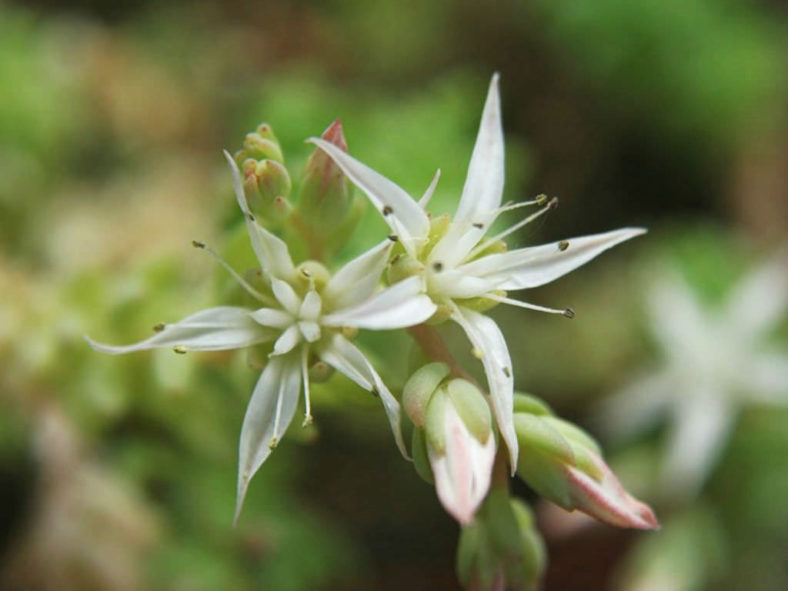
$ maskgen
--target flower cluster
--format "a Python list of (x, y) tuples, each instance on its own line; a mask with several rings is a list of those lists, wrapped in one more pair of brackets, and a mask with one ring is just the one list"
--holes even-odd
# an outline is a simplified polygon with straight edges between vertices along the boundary
[[(200, 311), (176, 323), (160, 326), (153, 337), (129, 346), (109, 346), (87, 339), (95, 349), (109, 353), (124, 353), (168, 346), (177, 352), (231, 349), (267, 345), (268, 359), (251, 397), (241, 429), (236, 519), (252, 477), (269, 456), (292, 421), (303, 393), (305, 423), (311, 422), (310, 375), (318, 363), (335, 369), (363, 388), (379, 396), (401, 453), (410, 456), (403, 437), (400, 404), (353, 338), (359, 330), (389, 330), (414, 327), (430, 332), (432, 325), (451, 320), (463, 329), (486, 374), (486, 389), (479, 388), (452, 359), (433, 355), (435, 362), (417, 370), (404, 388), (403, 403), (414, 432), (411, 450), (417, 471), (435, 485), (441, 504), (467, 529), (465, 582), (478, 579), (476, 552), (493, 558), (481, 577), (484, 581), (534, 581), (544, 560), (537, 560), (541, 547), (527, 508), (504, 492), (508, 473), (517, 473), (539, 493), (565, 508), (582, 510), (610, 524), (649, 529), (658, 525), (649, 508), (627, 494), (602, 459), (596, 444), (577, 428), (542, 411), (524, 410), (515, 395), (512, 363), (502, 330), (486, 312), (500, 303), (573, 317), (572, 309), (552, 309), (511, 298), (508, 293), (546, 284), (581, 266), (609, 248), (645, 232), (640, 228), (628, 228), (509, 251), (504, 239), (554, 207), (557, 201), (542, 196), (525, 203), (503, 204), (504, 148), (497, 74), (491, 82), (462, 194), (455, 215), (431, 215), (426, 209), (439, 181), (440, 171), (418, 201), (393, 182), (350, 156), (338, 122), (311, 143), (316, 145), (295, 203), (290, 202), (291, 182), (275, 137), (267, 125), (249, 135), (235, 158), (225, 153), (232, 171), (235, 193), (259, 267), (253, 282), (235, 271), (204, 243), (194, 242), (221, 262), (255, 303), (253, 307), (223, 306)], [(392, 231), (372, 248), (331, 273), (328, 259), (342, 244), (359, 218), (359, 202), (351, 197), (350, 182), (361, 189)], [(312, 259), (295, 265), (288, 244), (270, 229), (290, 226)], [(538, 209), (498, 234), (491, 231), (500, 214), (528, 207)], [(492, 553), (484, 546), (498, 538), (510, 540), (518, 552)], [(514, 533), (500, 530), (499, 512), (517, 516), (509, 521)], [(490, 486), (497, 465), (503, 466), (501, 483)], [(498, 452), (499, 440), (508, 452), (508, 471), (505, 456)]]

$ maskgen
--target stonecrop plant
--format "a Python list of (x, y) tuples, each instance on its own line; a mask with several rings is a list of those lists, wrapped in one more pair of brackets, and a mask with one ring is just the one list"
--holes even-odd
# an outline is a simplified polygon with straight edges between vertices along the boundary
[[(193, 313), (177, 323), (156, 325), (154, 336), (130, 346), (111, 346), (86, 339), (97, 351), (116, 354), (166, 347), (177, 353), (253, 347), (265, 364), (249, 401), (241, 430), (235, 519), (239, 518), (250, 481), (286, 433), (303, 399), (304, 425), (311, 422), (310, 382), (330, 379), (334, 370), (380, 398), (398, 449), (424, 479), (434, 485), (440, 503), (462, 526), (456, 567), (462, 584), (475, 589), (529, 589), (537, 586), (545, 563), (544, 548), (527, 504), (509, 495), (509, 475), (517, 475), (539, 494), (569, 511), (577, 509), (613, 526), (652, 529), (659, 526), (650, 508), (627, 493), (605, 462), (596, 441), (578, 427), (555, 416), (543, 400), (515, 391), (512, 362), (503, 332), (487, 312), (500, 303), (574, 318), (572, 309), (553, 309), (514, 299), (508, 293), (544, 285), (581, 266), (608, 249), (645, 232), (638, 227), (509, 250), (504, 239), (553, 208), (558, 201), (541, 196), (523, 203), (502, 204), (504, 177), (504, 144), (497, 73), (492, 78), (462, 193), (454, 216), (430, 214), (427, 208), (439, 180), (439, 171), (418, 201), (382, 175), (349, 155), (341, 126), (337, 121), (320, 136), (307, 140), (317, 146), (299, 183), (293, 183), (276, 137), (266, 124), (246, 136), (242, 149), (233, 156), (224, 152), (231, 170), (234, 190), (259, 267), (242, 273), (234, 269), (203, 242), (193, 242), (224, 266), (253, 304), (247, 307), (222, 305)], [(430, 362), (413, 370), (398, 401), (355, 338), (360, 330), (387, 331), (407, 329)], [(351, 183), (360, 189), (391, 229), (375, 246), (339, 267), (333, 262), (360, 219), (364, 202), (353, 196)], [(452, 356), (435, 327), (450, 320), (461, 326), (472, 353), (482, 364), (487, 383), (482, 388)], [(530, 207), (538, 208), (507, 229), (494, 234), (490, 229), (501, 214)], [(308, 252), (309, 260), (294, 262), (291, 252)], [(290, 199), (294, 186), (300, 187), (297, 198)], [(410, 447), (403, 433), (412, 432)]]

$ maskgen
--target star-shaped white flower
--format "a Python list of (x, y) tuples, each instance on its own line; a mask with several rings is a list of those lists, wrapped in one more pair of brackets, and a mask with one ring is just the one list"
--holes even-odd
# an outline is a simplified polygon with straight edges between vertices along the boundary
[[(501, 207), (504, 179), (504, 147), (497, 73), (492, 79), (482, 115), (480, 127), (457, 211), (451, 222), (446, 215), (432, 220), (425, 209), (436, 187), (440, 171), (418, 203), (396, 184), (329, 143), (316, 137), (309, 140), (325, 150), (351, 180), (362, 189), (384, 218), (425, 280), (427, 291), (442, 313), (459, 324), (464, 330), (481, 360), (487, 376), (493, 409), (501, 433), (510, 453), (512, 471), (517, 464), (518, 446), (513, 424), (513, 375), (509, 353), (502, 333), (493, 320), (474, 309), (479, 297), (491, 303), (504, 303), (531, 309), (573, 316), (572, 310), (555, 310), (507, 298), (506, 292), (536, 287), (550, 282), (584, 264), (602, 252), (645, 231), (640, 228), (625, 228), (605, 233), (503, 252), (501, 240), (551, 208), (557, 202), (544, 199)], [(484, 238), (491, 225), (502, 212), (534, 203), (545, 207), (496, 236)]]
[(788, 354), (768, 342), (769, 333), (785, 315), (788, 304), (788, 258), (783, 254), (748, 275), (731, 292), (728, 298), (718, 306), (710, 307), (703, 303), (678, 274), (665, 274), (649, 291), (648, 301), (653, 330), (665, 358), (661, 366), (625, 387), (605, 402), (602, 411), (602, 420), (610, 433), (621, 440), (648, 429), (662, 419), (668, 419), (669, 428), (660, 484), (666, 494), (674, 498), (689, 497), (697, 493), (718, 459), (741, 408), (749, 403), (788, 405)]
[[(260, 293), (209, 250), (263, 306), (257, 309), (225, 306), (202, 310), (176, 323), (164, 326), (151, 338), (129, 346), (113, 346), (100, 344), (86, 337), (93, 349), (115, 354), (172, 346), (176, 352), (235, 349), (273, 341), (273, 351), (254, 389), (246, 412), (240, 437), (237, 518), (250, 480), (277, 444), (293, 419), (302, 388), (304, 394), (306, 422), (311, 421), (308, 370), (312, 358), (320, 359), (362, 387), (380, 397), (400, 451), (407, 457), (400, 426), (400, 406), (366, 357), (343, 333), (343, 328), (380, 330), (402, 328), (423, 322), (435, 313), (436, 306), (424, 293), (422, 280), (417, 277), (406, 279), (375, 293), (394, 242), (387, 240), (349, 262), (328, 280), (321, 281), (311, 276), (307, 267), (295, 268), (284, 242), (261, 226), (249, 210), (242, 186), (240, 173), (231, 155), (224, 153), (233, 171), (235, 193), (245, 218), (251, 241), (271, 294)], [(206, 248), (204, 244), (196, 242), (195, 246)]]

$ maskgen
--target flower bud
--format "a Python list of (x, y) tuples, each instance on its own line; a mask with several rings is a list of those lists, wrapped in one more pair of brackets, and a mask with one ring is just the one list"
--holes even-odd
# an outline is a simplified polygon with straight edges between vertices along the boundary
[(519, 500), (510, 498), (505, 489), (496, 489), (491, 492), (478, 513), (476, 521), (471, 525), (463, 528), (458, 548), (457, 561), (458, 578), (466, 586), (481, 589), (507, 589), (525, 591), (537, 588), (546, 563), (546, 556), (543, 543), (535, 528), (532, 515), (526, 504)]
[(449, 374), (449, 366), (438, 362), (425, 365), (418, 369), (408, 380), (403, 389), (402, 401), (405, 411), (413, 423), (418, 427), (424, 428), (425, 416), (427, 404), (435, 391)]
[[(321, 252), (333, 252), (343, 245), (360, 217), (358, 207), (354, 207), (353, 190), (352, 185), (343, 172), (323, 150), (317, 148), (308, 159), (296, 207), (296, 211), (304, 232), (308, 235), (309, 242), (319, 245)], [(324, 131), (321, 137), (346, 152), (347, 146), (341, 123), (338, 119)], [(348, 227), (349, 222), (353, 223)]]
[(236, 160), (252, 159), (260, 161), (266, 159), (270, 159), (282, 164), (284, 163), (283, 156), (280, 145), (270, 125), (263, 123), (258, 126), (255, 132), (250, 133), (246, 135), (241, 151), (236, 156)]
[(429, 399), (424, 416), (424, 426), (427, 452), (438, 496), (445, 509), (462, 524), (470, 524), (477, 509), (489, 490), (493, 462), (496, 450), (496, 443), (492, 431), (492, 420), (489, 407), (482, 393), (467, 381), (455, 379), (439, 387)]
[[(516, 410), (514, 417), (515, 428), (521, 451), (518, 463), (517, 474), (541, 495), (567, 510), (577, 509), (599, 520), (614, 526), (647, 529), (658, 528), (658, 523), (651, 509), (627, 493), (603, 459), (596, 443), (589, 435), (574, 425), (550, 415), (536, 415)], [(522, 409), (527, 399), (520, 398), (518, 408)]]

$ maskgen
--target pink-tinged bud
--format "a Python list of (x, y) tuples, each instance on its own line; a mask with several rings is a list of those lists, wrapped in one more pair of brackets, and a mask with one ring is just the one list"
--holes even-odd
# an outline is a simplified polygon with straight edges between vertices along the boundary
[(597, 480), (578, 469), (566, 466), (566, 474), (570, 484), (571, 497), (575, 508), (607, 524), (620, 527), (643, 529), (659, 529), (659, 522), (651, 508), (628, 493), (615, 475), (602, 458), (593, 453), (589, 453), (602, 477)]
[[(444, 507), (460, 524), (467, 525), (473, 521), (474, 514), (489, 490), (493, 463), (496, 451), (495, 438), (490, 427), (483, 429), (480, 425), (491, 425), (490, 411), (480, 391), (475, 391), (482, 405), (463, 403), (464, 409), (457, 408), (447, 386), (460, 380), (454, 380), (435, 392), (428, 403), (425, 420), (426, 446), (438, 497)], [(460, 414), (467, 414), (471, 408), (485, 416), (474, 417), (469, 426)], [(461, 397), (465, 398), (469, 396), (467, 388), (463, 387)]]
[(624, 488), (602, 458), (596, 442), (586, 433), (571, 423), (546, 414), (536, 415), (525, 412), (515, 412), (514, 421), (520, 447), (517, 474), (542, 496), (569, 511), (577, 509), (601, 521), (615, 526), (643, 529), (657, 529), (659, 524), (651, 508), (629, 494)]
[[(316, 148), (307, 162), (296, 207), (296, 212), (311, 243), (319, 245), (319, 249), (324, 252), (332, 252), (342, 246), (360, 218), (361, 210), (354, 206), (355, 201), (352, 197), (352, 185), (343, 172), (323, 150)], [(341, 121), (337, 120), (324, 131), (321, 138), (337, 146), (346, 153), (348, 148), (342, 128)]]

